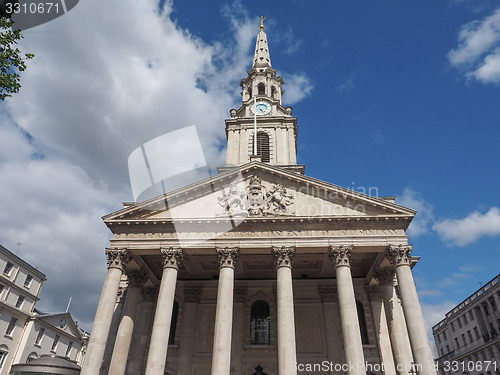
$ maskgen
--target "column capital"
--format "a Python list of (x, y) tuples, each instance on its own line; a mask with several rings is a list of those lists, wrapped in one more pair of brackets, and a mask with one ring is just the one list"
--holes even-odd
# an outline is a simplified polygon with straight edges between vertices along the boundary
[(274, 246), (272, 250), (273, 259), (277, 268), (286, 267), (292, 268), (290, 267), (294, 264), (295, 246), (284, 246), (278, 247)]
[(106, 249), (106, 253), (108, 264), (108, 269), (113, 268), (119, 269), (123, 272), (131, 258), (127, 250), (125, 249)]
[(375, 271), (374, 276), (374, 278), (378, 281), (380, 286), (387, 285), (393, 285), (394, 279), (394, 275), (395, 273), (393, 269), (389, 268), (379, 268)]
[(202, 286), (190, 286), (188, 287), (184, 287), (184, 299), (186, 303), (199, 303), (201, 300), (202, 290)]
[(331, 260), (337, 268), (343, 266), (351, 267), (351, 258), (353, 251), (353, 245), (346, 246), (344, 245), (334, 246), (330, 246), (330, 251), (329, 255)]
[(411, 259), (412, 245), (390, 245), (386, 251), (386, 256), (391, 262), (394, 267), (405, 266), (410, 266)]
[(161, 253), (163, 256), (163, 268), (173, 268), (177, 270), (181, 264), (183, 259), (183, 252), (181, 248), (177, 247), (169, 247), (167, 248), (162, 248), (160, 249)]
[(218, 247), (217, 246), (216, 251), (219, 262), (219, 267), (222, 268), (226, 267), (233, 268), (234, 270), (234, 265), (237, 261), (239, 257), (239, 249), (236, 247), (226, 247), (222, 248)]
[(336, 287), (332, 286), (323, 286), (319, 285), (318, 289), (322, 302), (338, 302), (338, 292)]
[(367, 291), (368, 293), (368, 295), (371, 301), (376, 300), (380, 300), (382, 297), (382, 292), (380, 286), (370, 286)]
[(127, 274), (129, 282), (129, 286), (136, 286), (138, 287), (143, 285), (148, 279), (147, 275), (145, 271), (141, 269), (133, 269), (135, 270), (130, 270)]

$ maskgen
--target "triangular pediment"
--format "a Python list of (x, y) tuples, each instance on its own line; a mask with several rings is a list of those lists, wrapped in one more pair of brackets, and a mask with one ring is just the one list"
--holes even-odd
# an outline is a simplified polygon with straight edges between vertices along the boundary
[(52, 326), (68, 334), (81, 340), (82, 338), (76, 324), (72, 318), (70, 313), (66, 312), (61, 313), (45, 314), (37, 315), (36, 319)]
[(222, 220), (229, 219), (239, 221), (250, 219), (288, 218), (322, 219), (320, 218), (343, 220), (370, 218), (405, 218), (408, 224), (416, 213), (414, 210), (395, 204), (387, 199), (374, 197), (263, 163), (252, 162), (158, 197), (126, 207), (103, 218), (106, 223), (142, 221), (165, 222), (177, 220), (190, 221)]

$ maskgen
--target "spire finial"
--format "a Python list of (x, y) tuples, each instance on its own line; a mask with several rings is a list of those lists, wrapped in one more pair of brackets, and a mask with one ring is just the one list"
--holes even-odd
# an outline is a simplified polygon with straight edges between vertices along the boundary
[(264, 31), (264, 26), (263, 24), (264, 20), (268, 17), (261, 16), (260, 27), (260, 31)]

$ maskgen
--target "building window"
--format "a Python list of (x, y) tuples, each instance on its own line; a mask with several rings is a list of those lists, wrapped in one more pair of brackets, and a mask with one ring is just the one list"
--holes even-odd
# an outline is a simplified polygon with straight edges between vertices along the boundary
[(265, 85), (262, 83), (261, 82), (258, 86), (258, 95), (265, 95)]
[(33, 279), (34, 278), (30, 275), (27, 275), (24, 282), (24, 287), (25, 287), (29, 288)]
[(2, 284), (0, 284), (0, 295), (1, 295), (3, 291), (5, 288), (6, 287)]
[(441, 345), (441, 341), (439, 333), (436, 337), (439, 345), (440, 343)]
[(449, 345), (446, 345), (446, 350), (448, 354), (450, 351), (450, 349)]
[(458, 328), (462, 328), (462, 326), (460, 318), (457, 319), (458, 327)]
[(11, 272), (14, 265), (10, 262), (7, 262), (7, 263), (4, 269), (3, 273), (6, 275), (10, 275), (10, 271)]
[(171, 323), (170, 327), (169, 340), (168, 344), (170, 345), (174, 345), (175, 341), (176, 328), (177, 324), (178, 317), (179, 305), (177, 301), (174, 301), (173, 306)]
[(16, 324), (18, 318), (12, 317), (7, 328), (5, 333), (7, 336), (11, 336)]
[(469, 317), (471, 321), (474, 320), (474, 315), (472, 309), (469, 314)]
[(443, 339), (446, 340), (447, 339), (446, 334), (445, 330), (444, 332), (443, 330)]
[(17, 308), (21, 308), (22, 305), (25, 299), (25, 297), (21, 295), (19, 295), (15, 307)]
[(465, 334), (462, 334), (461, 337), (463, 341), (464, 345), (468, 344), (467, 343), (466, 341)]
[(257, 300), (252, 304), (251, 309), (251, 324), (250, 328), (251, 338), (251, 345), (270, 345), (270, 310), (269, 305), (266, 301), (262, 300)]
[(463, 315), (464, 324), (468, 324), (468, 322), (466, 314)]
[(257, 155), (261, 156), (261, 161), (264, 162), (270, 162), (270, 156), (269, 135), (265, 132), (261, 131), (257, 132)]
[(273, 86), (271, 88), (271, 97), (275, 99), (276, 99), (276, 88), (277, 87)]
[(56, 335), (52, 344), (51, 351), (55, 351), (57, 347), (60, 337), (59, 335)]
[(37, 337), (35, 341), (35, 345), (40, 345), (42, 339), (44, 335), (45, 330), (44, 328), (40, 328), (39, 332), (38, 333)]
[(455, 332), (455, 324), (454, 323), (456, 322), (452, 322), (451, 324), (451, 328), (452, 332)]
[(467, 331), (467, 332), (469, 339), (470, 343), (471, 342), (473, 341), (473, 337), (470, 330)]
[(68, 357), (69, 357), (73, 344), (74, 343), (70, 341), (67, 348), (65, 356)]
[(1, 349), (0, 352), (0, 369), (3, 369), (3, 366), (6, 360), (8, 353), (8, 352), (3, 349)]
[(361, 336), (362, 344), (364, 345), (368, 345), (369, 343), (367, 327), (365, 318), (364, 309), (360, 301), (356, 300), (356, 305)]
[(459, 343), (458, 338), (455, 338), (455, 342), (457, 350), (459, 347)]

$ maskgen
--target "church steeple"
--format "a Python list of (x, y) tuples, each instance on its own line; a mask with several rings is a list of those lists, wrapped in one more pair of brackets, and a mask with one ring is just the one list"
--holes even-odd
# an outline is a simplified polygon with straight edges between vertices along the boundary
[(269, 50), (267, 40), (267, 36), (264, 31), (264, 27), (263, 22), (265, 18), (261, 17), (260, 31), (257, 37), (256, 45), (253, 63), (253, 67), (263, 67), (267, 66), (271, 67), (271, 63)]
[[(263, 23), (265, 18), (261, 16), (260, 30), (257, 37), (252, 66), (240, 83), (242, 90), (242, 106), (238, 109), (231, 109), (231, 119), (226, 120), (226, 132), (228, 141), (226, 167), (241, 165), (250, 162), (254, 153), (254, 137), (257, 136), (257, 154), (262, 162), (272, 164), (301, 173), (305, 170), (303, 165), (297, 165), (296, 156), (297, 128), (297, 118), (292, 116), (292, 107), (282, 107), (282, 97), (284, 93), (282, 86), (284, 82), (282, 78), (276, 75), (277, 71), (272, 67), (271, 62), (268, 42)], [(257, 116), (257, 132), (255, 135), (254, 122)]]

